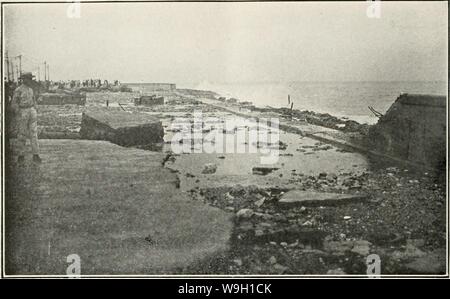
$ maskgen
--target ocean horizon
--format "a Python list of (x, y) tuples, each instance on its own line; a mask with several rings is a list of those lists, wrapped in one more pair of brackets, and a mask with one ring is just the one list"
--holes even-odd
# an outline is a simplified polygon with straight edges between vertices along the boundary
[[(367, 108), (370, 106), (380, 113), (385, 113), (401, 93), (407, 93), (441, 95), (447, 95), (447, 82), (443, 81), (310, 81), (270, 82), (234, 82), (222, 83), (205, 81), (200, 83), (176, 83), (177, 88), (182, 88), (212, 91), (223, 97), (230, 98), (251, 102), (258, 107), (265, 107), (269, 106), (275, 108), (290, 107), (289, 103), (293, 103), (293, 108), (299, 110), (307, 110), (322, 113), (328, 113), (337, 117), (351, 119), (361, 123), (374, 124), (379, 119)], [(126, 83), (133, 87), (145, 92), (146, 86), (153, 83)]]

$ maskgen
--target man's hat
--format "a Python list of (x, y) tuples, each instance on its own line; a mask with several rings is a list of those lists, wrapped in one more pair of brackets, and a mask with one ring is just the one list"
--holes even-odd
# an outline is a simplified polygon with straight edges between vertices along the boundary
[(20, 78), (22, 79), (26, 78), (33, 79), (35, 76), (30, 72), (25, 72), (21, 74)]

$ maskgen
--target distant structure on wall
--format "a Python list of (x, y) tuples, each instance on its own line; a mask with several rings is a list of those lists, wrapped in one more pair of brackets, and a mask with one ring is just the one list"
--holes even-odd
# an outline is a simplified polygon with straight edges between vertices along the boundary
[(146, 84), (142, 84), (147, 92), (170, 91), (174, 91), (176, 88), (176, 84), (172, 83), (144, 83)]

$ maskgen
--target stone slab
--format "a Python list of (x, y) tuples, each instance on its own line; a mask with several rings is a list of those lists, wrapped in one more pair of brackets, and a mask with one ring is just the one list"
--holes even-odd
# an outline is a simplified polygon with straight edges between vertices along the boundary
[(445, 274), (446, 254), (445, 249), (439, 249), (417, 258), (410, 263), (406, 264), (406, 268), (410, 271), (411, 274)]
[(284, 205), (316, 206), (331, 206), (356, 202), (360, 202), (366, 198), (366, 195), (362, 194), (358, 194), (354, 195), (350, 194), (328, 193), (312, 191), (292, 190), (282, 195), (278, 203)]

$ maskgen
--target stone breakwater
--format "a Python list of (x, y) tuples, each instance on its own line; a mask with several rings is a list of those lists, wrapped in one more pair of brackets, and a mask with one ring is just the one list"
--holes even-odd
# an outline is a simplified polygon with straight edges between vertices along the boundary
[(366, 135), (371, 125), (365, 124), (361, 124), (353, 120), (347, 120), (333, 116), (327, 113), (319, 113), (311, 111), (291, 110), (287, 108), (254, 108), (255, 111), (268, 112), (275, 112), (281, 115), (290, 117), (305, 121), (311, 124), (329, 128), (339, 130), (345, 132), (353, 132), (360, 133)]

